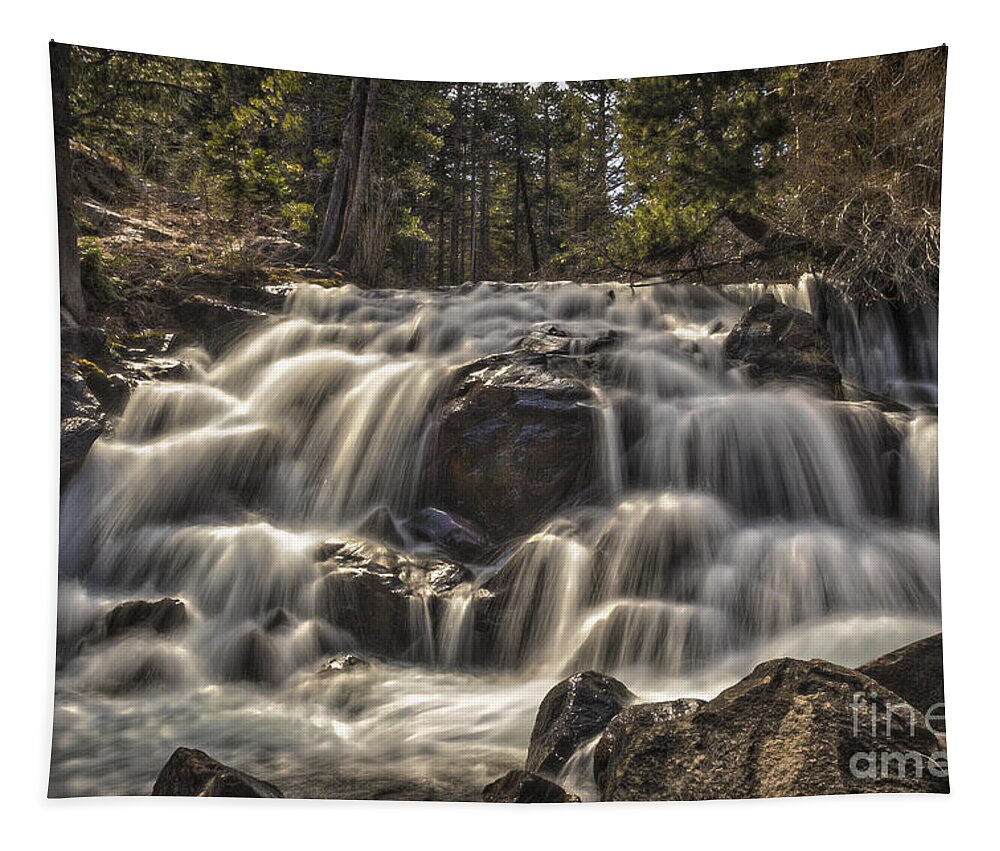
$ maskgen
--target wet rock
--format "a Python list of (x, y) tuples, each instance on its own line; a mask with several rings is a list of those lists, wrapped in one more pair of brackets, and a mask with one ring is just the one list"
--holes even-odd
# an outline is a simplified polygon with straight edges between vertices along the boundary
[(870, 792), (947, 792), (946, 758), (921, 714), (895, 694), (859, 672), (819, 660), (808, 662), (785, 658), (762, 663), (749, 676), (690, 714), (630, 729), (626, 726), (604, 769), (603, 800), (675, 800), (771, 797)]
[(167, 633), (183, 625), (187, 620), (186, 607), (182, 601), (172, 598), (165, 598), (155, 602), (141, 601), (130, 601), (119, 604), (105, 615), (99, 626), (101, 636), (105, 638), (114, 638), (130, 631), (143, 629), (162, 634)]
[(271, 610), (264, 619), (262, 626), (265, 632), (270, 633), (280, 631), (292, 626), (293, 622), (292, 618), (288, 611), (284, 608), (279, 606)]
[(579, 797), (569, 793), (557, 784), (536, 774), (521, 770), (513, 770), (486, 786), (482, 792), (483, 801), (489, 803), (564, 803), (581, 802)]
[(384, 507), (378, 507), (372, 511), (358, 527), (359, 533), (378, 542), (395, 547), (402, 547), (404, 542), (398, 526), (390, 511)]
[(283, 794), (276, 786), (221, 763), (202, 751), (181, 747), (176, 750), (160, 772), (152, 791), (153, 796), (241, 797), (250, 798), (283, 798)]
[(897, 694), (928, 717), (935, 731), (944, 733), (946, 725), (944, 714), (944, 690), (942, 634), (938, 633), (888, 653), (859, 667), (859, 671), (875, 680), (881, 685)]
[(636, 704), (625, 707), (609, 722), (595, 748), (593, 769), (595, 782), (602, 791), (605, 785), (608, 765), (620, 757), (623, 743), (631, 740), (639, 731), (660, 723), (683, 717), (692, 713), (705, 704), (705, 701), (691, 698), (684, 698), (665, 702)]
[[(368, 542), (330, 540), (321, 545), (317, 554), (322, 577), (317, 602), (317, 615), (337, 627), (348, 631), (367, 649), (392, 656), (412, 655), (415, 646), (429, 637), (419, 629), (435, 630), (443, 600), (459, 587), (472, 581), (472, 574), (465, 567), (443, 560), (402, 554), (390, 548)], [(416, 627), (414, 621), (424, 612), (429, 620)]]
[(227, 680), (260, 683), (278, 683), (285, 673), (280, 664), (280, 655), (274, 640), (265, 630), (254, 627), (244, 632), (229, 646), (221, 654), (221, 673)]
[(241, 307), (247, 307), (268, 312), (276, 312), (281, 310), (288, 294), (295, 288), (291, 285), (285, 284), (277, 284), (260, 286), (239, 284), (229, 287), (229, 300)]
[(84, 379), (88, 387), (105, 411), (113, 415), (120, 414), (124, 408), (130, 395), (132, 387), (128, 380), (122, 375), (114, 372), (108, 372), (89, 360), (82, 359), (77, 362), (77, 368)]
[(847, 451), (846, 455), (855, 471), (856, 479), (864, 492), (868, 511), (879, 516), (898, 516), (900, 462), (907, 419), (885, 414), (876, 406), (869, 403), (855, 403), (845, 402), (829, 406)]
[(634, 702), (637, 698), (623, 684), (611, 677), (592, 671), (575, 674), (559, 683), (548, 692), (540, 705), (531, 735), (525, 767), (528, 771), (555, 776), (579, 747), (599, 734), (624, 707)]
[(453, 553), (460, 558), (475, 559), (481, 558), (489, 546), (488, 540), (470, 521), (436, 508), (427, 507), (407, 519), (406, 528), (414, 538), (420, 541), (436, 544)]
[(61, 374), (61, 393), (60, 464), (61, 476), (64, 484), (80, 466), (93, 444), (104, 432), (106, 425), (106, 417), (100, 405), (75, 364), (65, 365)]
[(841, 373), (836, 363), (832, 346), (826, 333), (809, 313), (784, 305), (768, 294), (761, 301), (749, 308), (727, 336), (724, 350), (726, 359), (732, 366), (741, 368), (751, 379), (759, 381), (784, 380), (808, 384), (833, 398), (842, 398)]
[(621, 334), (613, 328), (599, 335), (587, 337), (570, 335), (567, 331), (556, 325), (545, 324), (534, 328), (531, 332), (517, 343), (517, 348), (524, 351), (540, 354), (553, 355), (578, 355), (589, 354), (615, 347), (621, 343)]
[(362, 670), (370, 668), (370, 662), (363, 657), (352, 653), (346, 653), (335, 657), (327, 661), (320, 666), (318, 673), (321, 675), (328, 675), (341, 673), (354, 670)]
[(470, 519), (497, 540), (527, 531), (592, 483), (595, 424), (591, 393), (582, 377), (579, 360), (516, 352), (487, 357), (464, 368), (458, 383), (438, 419), (431, 479), (441, 507)]
[(264, 312), (254, 309), (236, 306), (221, 300), (202, 295), (195, 295), (181, 301), (175, 308), (176, 317), (186, 332), (202, 342), (211, 353), (218, 354), (227, 345), (237, 339), (253, 324), (266, 316)]
[(61, 478), (64, 484), (80, 466), (95, 441), (103, 434), (104, 428), (103, 420), (96, 420), (88, 418), (72, 417), (61, 421), (60, 442), (60, 464)]

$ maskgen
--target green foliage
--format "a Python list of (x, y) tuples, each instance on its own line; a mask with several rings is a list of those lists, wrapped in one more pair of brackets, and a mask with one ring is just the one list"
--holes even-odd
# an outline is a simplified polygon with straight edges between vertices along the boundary
[(126, 283), (122, 278), (111, 273), (122, 265), (123, 261), (107, 252), (99, 239), (95, 237), (79, 237), (78, 248), (80, 255), (81, 282), (84, 290), (99, 301), (110, 302), (121, 300)]
[(618, 228), (621, 249), (630, 257), (655, 260), (674, 257), (685, 249), (712, 241), (715, 223), (732, 212), (760, 213), (770, 206), (775, 178), (780, 174), (790, 123), (785, 101), (795, 70), (781, 69), (674, 77), (638, 78), (625, 85), (619, 113), (631, 188), (637, 199)]
[(294, 201), (288, 201), (282, 205), (281, 210), (282, 219), (286, 227), (297, 235), (305, 235), (311, 232), (312, 227), (315, 217), (315, 211), (313, 205), (306, 202)]
[[(365, 277), (383, 283), (445, 284), (474, 277), (589, 276), (732, 265), (745, 275), (748, 255), (784, 272), (807, 264), (844, 278), (861, 298), (933, 297), (936, 292), (945, 53), (937, 50), (833, 63), (682, 76), (535, 84), (456, 84), (386, 80), (379, 86), (377, 131), (363, 225)], [(307, 242), (322, 222), (347, 116), (352, 79), (75, 47), (72, 52), (71, 103), (74, 139), (123, 163), (133, 174), (196, 193), (207, 209), (237, 227), (282, 228)], [(116, 298), (115, 262), (94, 243), (81, 242), (89, 288)], [(251, 276), (257, 261), (231, 251), (217, 261)]]
[(238, 280), (244, 283), (252, 283), (265, 277), (264, 266), (262, 258), (242, 240), (236, 240), (224, 249), (213, 264), (219, 269), (234, 275)]

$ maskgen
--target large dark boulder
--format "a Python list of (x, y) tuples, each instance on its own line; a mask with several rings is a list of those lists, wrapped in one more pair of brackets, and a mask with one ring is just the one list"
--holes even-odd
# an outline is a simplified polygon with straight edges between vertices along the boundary
[(468, 518), (498, 541), (527, 531), (592, 483), (595, 424), (592, 395), (581, 375), (586, 366), (576, 358), (561, 358), (521, 351), (490, 356), (465, 367), (438, 418), (430, 479), (436, 500), (443, 508)]
[(557, 784), (536, 774), (521, 770), (513, 770), (489, 784), (483, 790), (483, 801), (489, 803), (565, 803), (580, 802), (580, 798), (568, 792)]
[(181, 747), (176, 750), (162, 769), (154, 784), (152, 796), (236, 797), (253, 798), (284, 798), (283, 793), (274, 785), (221, 763), (202, 751)]
[(599, 734), (622, 709), (636, 700), (636, 696), (620, 682), (613, 678), (593, 671), (576, 674), (560, 682), (549, 691), (540, 705), (532, 732), (525, 767), (527, 771), (556, 776), (579, 747)]
[(945, 732), (943, 656), (942, 634), (938, 633), (900, 648), (860, 666), (858, 670), (897, 694), (927, 716), (936, 732)]
[(769, 293), (761, 301), (749, 308), (727, 336), (724, 351), (729, 365), (741, 368), (750, 378), (760, 381), (783, 380), (808, 384), (833, 398), (843, 398), (841, 376), (829, 338), (811, 314), (779, 302)]
[(427, 643), (428, 635), (415, 631), (413, 616), (415, 609), (428, 612), (430, 630), (436, 630), (442, 613), (442, 602), (458, 588), (471, 582), (474, 575), (464, 566), (443, 559), (423, 557), (402, 553), (385, 546), (366, 541), (330, 540), (321, 545), (317, 554), (318, 568), (321, 574), (316, 615), (337, 627), (352, 633), (361, 648), (392, 656), (407, 656), (424, 661), (419, 648)]
[(689, 715), (627, 730), (604, 769), (603, 800), (676, 800), (772, 797), (871, 792), (947, 792), (946, 760), (936, 735), (927, 729), (925, 717), (895, 694), (862, 673), (820, 660), (808, 662), (784, 658), (762, 663), (747, 677)]
[(637, 704), (625, 707), (612, 719), (605, 729), (595, 748), (593, 768), (595, 781), (599, 789), (603, 791), (606, 781), (608, 766), (621, 756), (625, 743), (632, 741), (639, 731), (689, 715), (705, 704), (703, 700), (688, 698), (683, 698), (665, 702)]

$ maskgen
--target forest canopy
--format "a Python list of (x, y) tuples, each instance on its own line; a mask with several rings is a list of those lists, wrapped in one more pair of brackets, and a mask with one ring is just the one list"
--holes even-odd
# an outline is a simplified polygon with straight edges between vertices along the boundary
[(329, 76), (73, 47), (68, 59), (68, 135), (76, 146), (117, 163), (137, 179), (182, 192), (234, 234), (281, 233), (303, 247), (301, 265), (335, 269), (368, 286), (434, 286), (486, 279), (667, 277), (713, 282), (789, 277), (810, 269), (842, 283), (856, 300), (924, 301), (937, 299), (946, 47), (827, 63), (685, 76), (548, 83), (436, 83)]

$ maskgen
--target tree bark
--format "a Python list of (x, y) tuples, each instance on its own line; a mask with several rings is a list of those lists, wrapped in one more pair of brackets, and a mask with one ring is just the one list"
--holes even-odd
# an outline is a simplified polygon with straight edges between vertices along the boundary
[(436, 283), (439, 287), (444, 286), (445, 280), (445, 213), (443, 205), (438, 210), (437, 228), (438, 232), (438, 238), (436, 264)]
[(478, 280), (479, 266), (477, 216), (478, 218), (479, 160), (478, 129), (480, 125), (479, 90), (478, 84), (473, 90), (473, 121), (468, 131), (467, 143), (471, 165), (469, 228), (468, 226), (469, 239), (470, 279), (474, 282)]
[(491, 190), (490, 177), (490, 162), (489, 151), (484, 156), (481, 181), (481, 197), (479, 221), (480, 236), (478, 242), (479, 255), (478, 270), (481, 278), (486, 279), (490, 274), (491, 255), (490, 248), (490, 194)]
[(55, 150), (56, 193), (59, 263), (60, 303), (75, 321), (82, 323), (87, 320), (87, 310), (82, 287), (77, 239), (77, 230), (73, 215), (73, 193), (71, 153), (69, 144), (72, 124), (69, 100), (70, 46), (50, 41), (50, 57)]
[(725, 208), (723, 215), (738, 231), (756, 243), (771, 256), (778, 256), (795, 252), (805, 252), (826, 262), (833, 262), (841, 252), (836, 246), (822, 245), (804, 237), (779, 231), (766, 221), (753, 213)]
[(462, 153), (462, 136), (464, 100), (464, 85), (458, 83), (456, 97), (456, 120), (452, 130), (453, 156), (452, 192), (450, 228), (450, 242), (449, 277), (452, 284), (461, 284), (461, 244), (460, 221), (463, 214), (462, 203), (462, 185), (464, 164)]
[(353, 78), (351, 87), (347, 112), (345, 116), (339, 153), (324, 219), (323, 229), (310, 265), (325, 264), (338, 251), (348, 198), (349, 178), (355, 168), (358, 155), (359, 126), (362, 114), (366, 110), (367, 82), (364, 78)]
[(352, 268), (370, 180), (371, 167), (377, 131), (378, 101), (379, 79), (369, 79), (367, 89), (366, 100), (357, 169), (346, 212), (344, 232), (336, 256), (336, 263), (343, 268), (348, 269)]
[(540, 267), (539, 251), (533, 223), (532, 212), (529, 198), (523, 152), (523, 138), (520, 121), (515, 117), (516, 155), (517, 182), (519, 186), (525, 215), (525, 225), (528, 237), (531, 260), (531, 273), (537, 272)]

